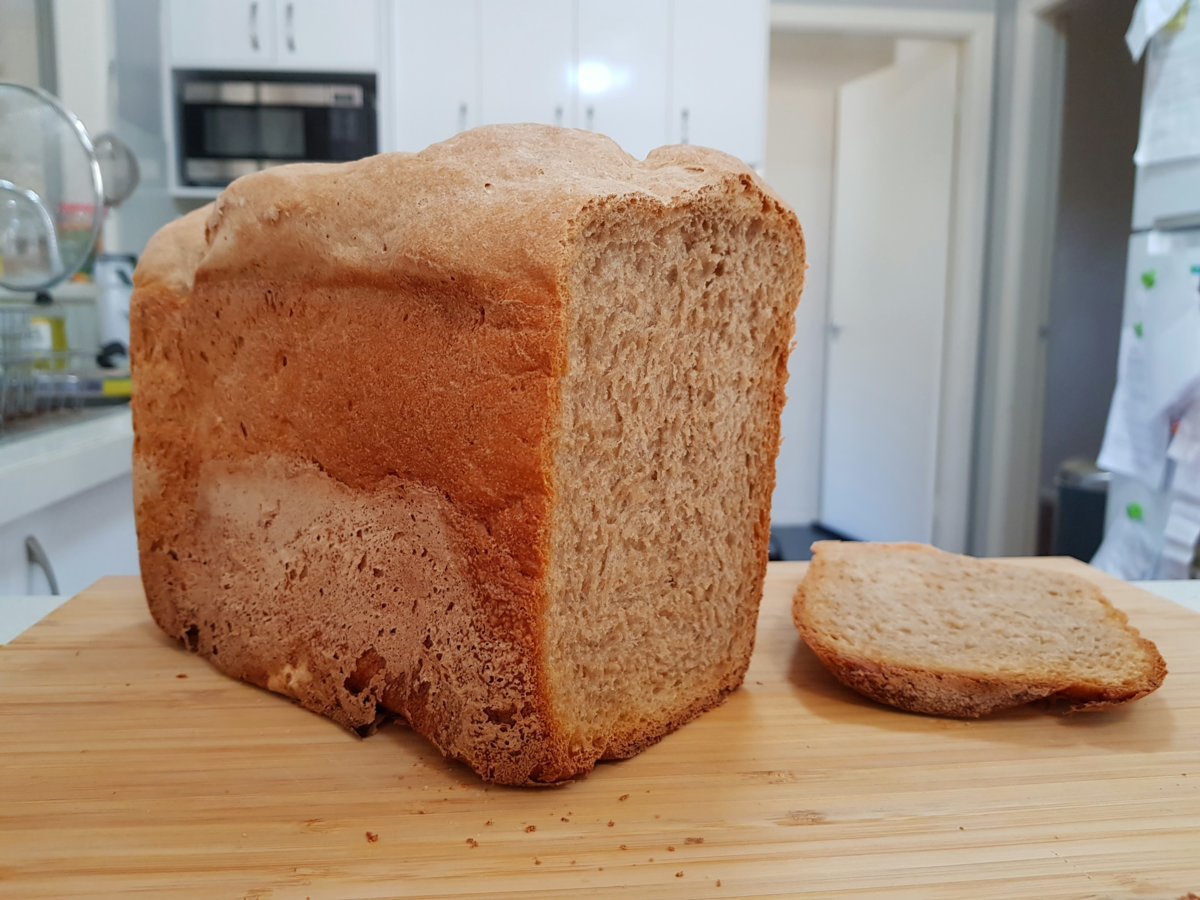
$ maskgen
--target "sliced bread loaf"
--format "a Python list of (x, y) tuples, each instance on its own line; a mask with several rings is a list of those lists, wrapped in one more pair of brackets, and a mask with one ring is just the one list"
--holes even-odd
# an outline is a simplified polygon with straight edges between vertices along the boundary
[(1035, 701), (1045, 701), (1060, 711), (1095, 710), (1140, 698), (1160, 687), (1167, 669), (1155, 645), (1140, 635), (1094, 584), (1078, 576), (955, 555), (920, 544), (872, 544), (834, 541), (814, 544), (814, 559), (794, 598), (793, 617), (805, 642), (841, 682), (876, 701), (915, 712), (952, 717), (976, 717)]
[(267, 687), (364, 734), (393, 713), (489, 780), (518, 784), (571, 779), (605, 759), (627, 757), (714, 705), (741, 683), (751, 652), (766, 562), (770, 507), (788, 351), (806, 263), (797, 219), (745, 164), (697, 146), (661, 148), (639, 162), (599, 134), (537, 126), (494, 126), (469, 132), (417, 154), (390, 154), (347, 164), (282, 166), (238, 180), (210, 207), (166, 227), (150, 242), (138, 268), (132, 312), (136, 504), (143, 579), (151, 612), (162, 629), (234, 677)]

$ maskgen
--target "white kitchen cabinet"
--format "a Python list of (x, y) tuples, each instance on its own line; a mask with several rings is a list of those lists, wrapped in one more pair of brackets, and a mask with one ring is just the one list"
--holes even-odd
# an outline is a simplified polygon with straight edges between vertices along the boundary
[(671, 0), (578, 0), (579, 59), (577, 73), (579, 125), (584, 128), (606, 134), (636, 157), (642, 158), (651, 150), (668, 142), (670, 15)]
[(371, 72), (381, 68), (381, 27), (380, 0), (256, 0), (169, 0), (166, 24), (171, 68)]
[(303, 71), (373, 72), (379, 69), (381, 32), (379, 0), (338, 0), (337, 4), (322, 0), (275, 0), (276, 68)]
[(391, 19), (391, 32), (395, 105), (393, 150), (415, 152), (480, 123), (480, 30), (481, 0), (446, 0), (433, 4), (420, 0), (394, 0)]
[(769, 24), (768, 0), (675, 0), (672, 27), (672, 89), (671, 142), (709, 146), (726, 152), (754, 166), (761, 166), (764, 150)]
[(557, 125), (575, 125), (574, 95), (575, 57), (575, 4), (565, 0), (483, 0), (481, 12), (482, 51), (481, 56), (481, 121), (486, 124), (530, 122)]
[(243, 68), (260, 69), (273, 63), (275, 52), (276, 0), (171, 0), (166, 8), (168, 41), (172, 66), (183, 68)]
[(58, 593), (67, 596), (74, 595), (106, 575), (135, 575), (139, 572), (130, 475), (124, 475), (0, 526), (0, 595), (19, 596), (51, 593), (51, 585), (42, 568), (27, 559), (26, 539), (33, 536), (44, 552), (57, 581)]

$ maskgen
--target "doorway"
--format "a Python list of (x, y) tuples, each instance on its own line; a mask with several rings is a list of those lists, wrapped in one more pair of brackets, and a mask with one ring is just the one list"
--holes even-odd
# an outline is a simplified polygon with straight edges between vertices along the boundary
[(991, 65), (991, 16), (895, 11), (866, 20), (845, 9), (773, 7), (765, 177), (796, 210), (806, 230), (810, 268), (792, 357), (773, 519), (786, 558), (802, 558), (813, 526), (863, 540), (925, 540), (953, 550), (965, 550), (985, 208)]

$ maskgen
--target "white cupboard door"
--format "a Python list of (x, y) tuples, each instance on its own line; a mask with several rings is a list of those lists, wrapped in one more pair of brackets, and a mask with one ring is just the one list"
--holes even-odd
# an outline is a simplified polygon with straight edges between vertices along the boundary
[(276, 0), (170, 0), (167, 25), (172, 66), (178, 68), (229, 68), (236, 67), (260, 68), (273, 65), (275, 46)]
[(670, 35), (670, 0), (578, 0), (579, 55), (577, 77), (579, 126), (612, 137), (623, 149), (641, 159), (651, 150), (668, 142), (668, 90)]
[(675, 0), (673, 29), (671, 142), (711, 147), (727, 152), (758, 168), (762, 164), (765, 146), (769, 24), (768, 0)]
[(379, 1), (375, 0), (339, 0), (335, 3), (324, 0), (276, 0), (277, 68), (304, 71), (374, 72), (379, 69), (381, 36)]
[(820, 508), (820, 523), (848, 536), (873, 541), (913, 540), (929, 542), (933, 538), (948, 257), (953, 186), (957, 48), (946, 42), (922, 42), (906, 49), (894, 65), (844, 85), (839, 93), (830, 295), (830, 314)]
[(482, 45), (482, 96), (481, 121), (485, 124), (530, 122), (557, 125), (574, 125), (575, 4), (563, 0), (483, 0), (481, 23)]
[(479, 21), (481, 0), (442, 0), (434, 5), (423, 0), (397, 0), (393, 6), (392, 35), (396, 150), (413, 152), (479, 124)]

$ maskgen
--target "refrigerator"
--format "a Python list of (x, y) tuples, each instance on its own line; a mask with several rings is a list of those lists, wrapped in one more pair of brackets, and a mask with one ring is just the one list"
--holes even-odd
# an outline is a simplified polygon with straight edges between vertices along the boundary
[(1196, 545), (1200, 537), (1200, 1), (1183, 0), (1149, 39), (1131, 232), (1129, 243), (1118, 375), (1098, 464), (1111, 473), (1104, 538), (1092, 564), (1126, 580), (1195, 578)]

